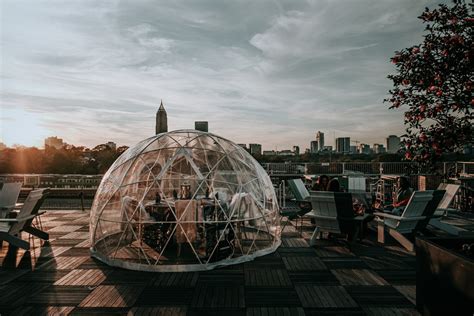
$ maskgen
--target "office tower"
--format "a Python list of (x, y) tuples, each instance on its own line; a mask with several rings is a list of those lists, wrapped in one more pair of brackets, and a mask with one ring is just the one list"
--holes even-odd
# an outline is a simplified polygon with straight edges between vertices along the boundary
[(299, 155), (300, 154), (300, 150), (299, 146), (293, 146), (293, 151), (295, 155)]
[(250, 154), (255, 155), (261, 155), (262, 153), (262, 148), (261, 144), (249, 144), (249, 146)]
[(47, 147), (59, 149), (63, 147), (65, 144), (62, 139), (55, 136), (51, 137), (49, 137), (45, 139), (44, 144), (45, 142), (45, 148), (49, 148)]
[(395, 135), (389, 135), (387, 139), (386, 140), (387, 152), (390, 153), (397, 153), (397, 152), (400, 148), (400, 138)]
[(373, 150), (375, 154), (379, 154), (386, 153), (386, 149), (383, 144), (374, 144), (373, 146)]
[(111, 149), (115, 151), (116, 149), (116, 143), (110, 141), (105, 144), (105, 145), (109, 147)]
[(208, 132), (208, 122), (206, 121), (195, 121), (195, 130), (196, 130), (204, 132)]
[(155, 130), (156, 134), (158, 134), (168, 132), (167, 118), (167, 114), (162, 102), (161, 100), (160, 106), (156, 114), (156, 125)]
[(316, 135), (316, 140), (318, 143), (318, 151), (320, 151), (324, 150), (325, 145), (324, 140), (324, 133), (320, 131), (318, 131)]
[(319, 148), (318, 145), (318, 141), (311, 141), (310, 144), (310, 153), (315, 154), (313, 153), (317, 153)]
[(371, 154), (371, 150), (370, 145), (361, 143), (360, 145), (359, 143), (359, 153), (364, 154)]
[(336, 138), (336, 152), (346, 154), (350, 152), (350, 137), (338, 137), (340, 138)]

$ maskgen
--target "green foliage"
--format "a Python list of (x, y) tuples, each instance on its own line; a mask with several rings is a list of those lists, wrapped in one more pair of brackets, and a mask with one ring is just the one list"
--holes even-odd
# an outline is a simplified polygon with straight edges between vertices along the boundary
[(465, 145), (472, 143), (474, 98), (473, 94), (474, 44), (473, 40), (474, 30), (473, 3), (466, 5), (464, 0), (455, 0), (452, 6), (441, 4), (437, 9), (431, 10), (427, 8), (419, 17), (426, 25), (426, 34), (422, 43), (397, 52), (391, 60), (395, 64), (397, 73), (387, 77), (393, 81), (394, 88), (390, 92), (391, 97), (387, 99), (391, 104), (390, 108), (402, 108), (406, 109), (405, 116), (406, 134), (402, 136), (403, 153), (406, 160), (416, 161), (423, 165), (433, 165), (443, 153), (461, 151)]

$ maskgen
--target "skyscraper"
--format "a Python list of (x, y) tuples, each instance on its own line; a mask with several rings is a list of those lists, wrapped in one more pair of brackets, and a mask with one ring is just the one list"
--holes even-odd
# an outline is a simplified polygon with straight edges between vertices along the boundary
[(62, 148), (65, 144), (62, 139), (55, 136), (51, 137), (49, 137), (44, 140), (45, 148), (51, 147), (49, 148), (54, 148), (58, 149)]
[(318, 131), (316, 135), (316, 140), (318, 143), (318, 150), (320, 151), (324, 150), (325, 143), (324, 142), (324, 133), (320, 131)]
[(340, 137), (336, 138), (336, 152), (338, 153), (342, 153), (346, 154), (350, 152), (350, 137)]
[(250, 154), (255, 155), (261, 155), (262, 153), (262, 148), (261, 144), (249, 144), (249, 150)]
[(294, 147), (293, 145), (293, 151), (295, 155), (299, 155), (300, 153), (300, 147), (295, 145)]
[(167, 119), (167, 114), (162, 102), (161, 100), (160, 106), (157, 112), (156, 117), (156, 129), (155, 127), (156, 134), (158, 134), (168, 132)]
[(310, 144), (310, 153), (317, 153), (319, 148), (318, 145), (318, 141), (311, 141)]
[(390, 153), (397, 153), (397, 152), (400, 148), (400, 138), (395, 135), (389, 135), (387, 139), (386, 140), (387, 152)]

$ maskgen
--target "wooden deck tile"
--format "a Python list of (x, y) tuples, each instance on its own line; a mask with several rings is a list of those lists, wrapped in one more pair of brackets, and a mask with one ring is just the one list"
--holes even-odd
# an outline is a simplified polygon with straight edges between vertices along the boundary
[(348, 248), (340, 246), (335, 246), (333, 247), (315, 248), (315, 250), (316, 254), (320, 257), (351, 257), (355, 256)]
[(414, 305), (416, 305), (416, 286), (414, 285), (395, 285), (394, 288), (395, 288), (403, 295)]
[(297, 316), (305, 316), (305, 312), (303, 308), (299, 307), (258, 307), (254, 308), (247, 308), (247, 312), (246, 315), (249, 316), (266, 316), (274, 315)]
[(389, 283), (393, 285), (395, 284), (406, 285), (416, 284), (416, 271), (415, 271), (411, 269), (409, 270), (377, 270), (377, 274), (379, 275), (385, 280)]
[(367, 307), (391, 306), (392, 307), (413, 307), (412, 303), (404, 296), (394, 288), (390, 286), (345, 286), (347, 291), (354, 299), (359, 305)]
[(302, 303), (302, 307), (325, 308), (354, 308), (359, 306), (357, 304), (342, 286), (327, 286), (305, 285), (296, 285), (296, 291)]
[(92, 291), (79, 305), (79, 307), (116, 307), (114, 308), (134, 306), (133, 305), (143, 289), (143, 287), (139, 286), (115, 285), (101, 285)]
[(118, 269), (110, 272), (102, 283), (102, 285), (121, 284), (140, 284), (147, 285), (153, 283), (156, 277), (157, 277), (156, 273), (148, 272), (144, 272), (134, 271), (128, 270)]
[(78, 268), (81, 269), (99, 269), (103, 270), (107, 269), (109, 270), (113, 270), (114, 268), (104, 263), (97, 259), (90, 257), (88, 257), (87, 260), (82, 263)]
[(69, 249), (59, 255), (61, 256), (79, 256), (81, 257), (86, 256), (90, 256), (90, 249), (86, 248), (76, 248), (76, 247)]
[(72, 286), (92, 286), (101, 284), (105, 279), (108, 272), (107, 270), (99, 270), (93, 269), (87, 270), (77, 269), (72, 271), (67, 274), (62, 278), (55, 282), (55, 285)]
[(31, 295), (35, 295), (40, 292), (44, 291), (49, 285), (45, 283), (22, 283), (13, 282), (0, 287), (0, 293), (2, 293), (0, 296), (0, 310), (12, 309), (13, 308), (24, 305), (30, 302), (29, 297)]
[(41, 250), (40, 257), (56, 257), (67, 251), (72, 248), (69, 246), (57, 246), (59, 247), (53, 246), (48, 246), (46, 247), (42, 247)]
[(78, 239), (83, 240), (89, 238), (89, 232), (87, 232), (75, 231), (61, 237), (58, 239)]
[(315, 271), (305, 271), (289, 272), (290, 278), (293, 284), (302, 284), (325, 285), (340, 285), (339, 280), (328, 270), (319, 270)]
[(279, 247), (277, 251), (280, 256), (280, 257), (295, 256), (308, 256), (313, 257), (317, 254), (316, 253), (314, 249), (309, 247), (298, 248), (288, 247)]
[(191, 302), (191, 308), (200, 309), (208, 309), (243, 308), (245, 307), (244, 296), (244, 290), (243, 286), (216, 286), (205, 284), (200, 284), (194, 292), (193, 298)]
[(371, 307), (367, 308), (364, 308), (364, 310), (368, 316), (377, 316), (381, 315), (394, 316), (418, 316), (420, 315), (415, 308), (401, 308), (381, 307)]
[(246, 269), (245, 272), (245, 286), (276, 287), (291, 287), (292, 283), (290, 279), (286, 270), (280, 269), (269, 269), (261, 271), (260, 270)]
[(61, 237), (58, 237), (60, 238), (51, 241), (50, 244), (55, 247), (60, 246), (66, 246), (73, 247), (82, 242), (83, 242), (83, 239), (61, 239)]
[(369, 267), (365, 262), (358, 258), (354, 257), (338, 257), (334, 258), (330, 257), (325, 257), (327, 258), (322, 258), (322, 260), (329, 270), (330, 269), (368, 269)]
[(26, 274), (20, 278), (15, 281), (16, 282), (33, 283), (53, 283), (65, 276), (68, 272), (69, 271), (59, 271), (53, 270), (49, 271), (35, 270)]
[(332, 272), (338, 279), (342, 285), (388, 285), (388, 283), (381, 277), (374, 272), (364, 269), (340, 269), (336, 270), (332, 270)]
[[(59, 233), (68, 233), (73, 232), (83, 227), (82, 225), (78, 226), (79, 225), (63, 225), (59, 226), (56, 226), (48, 231), (50, 233), (56, 232)], [(50, 222), (49, 224), (51, 224)]]
[(30, 296), (28, 300), (28, 304), (35, 305), (54, 306), (52, 305), (67, 306), (76, 306), (92, 291), (86, 287), (80, 286), (71, 287), (57, 286), (49, 286), (43, 290), (35, 293)]
[(150, 315), (163, 316), (186, 316), (187, 312), (187, 308), (185, 307), (180, 306), (176, 307), (171, 306), (169, 307), (163, 307), (159, 306), (161, 307), (134, 307), (128, 312), (128, 316), (146, 316)]
[(197, 272), (177, 272), (175, 273), (162, 273), (157, 276), (155, 281), (153, 282), (153, 286), (160, 287), (167, 287), (190, 288), (194, 288), (197, 283), (199, 275)]
[(139, 296), (134, 306), (189, 306), (193, 297), (194, 289), (188, 288), (179, 288), (145, 287)]
[(91, 244), (90, 245), (90, 240), (88, 239), (85, 240), (79, 243), (74, 246), (76, 248), (90, 248)]
[(400, 270), (407, 269), (411, 268), (401, 259), (394, 256), (390, 256), (384, 255), (386, 256), (370, 256), (372, 257), (364, 256), (360, 257), (371, 269), (378, 270), (393, 270), (400, 269)]
[(283, 261), (287, 270), (292, 271), (296, 271), (317, 270), (326, 270), (327, 268), (323, 261), (316, 257), (309, 257), (305, 256), (301, 257), (295, 257), (286, 257), (282, 258)]
[(284, 238), (282, 241), (282, 246), (285, 247), (293, 247), (298, 248), (303, 247), (307, 247), (310, 245), (302, 238)]
[(11, 314), (17, 316), (27, 316), (31, 315), (46, 316), (52, 316), (50, 315), (59, 316), (65, 316), (69, 315), (75, 307), (73, 306), (51, 306), (43, 307), (33, 306), (23, 307), (25, 306), (15, 309)]
[(250, 287), (245, 289), (245, 305), (248, 307), (298, 307), (302, 305), (299, 299), (297, 294), (293, 288), (272, 288), (254, 287)]
[(38, 268), (40, 270), (70, 270), (74, 269), (78, 267), (88, 259), (88, 257), (63, 257), (59, 256), (52, 259), (47, 262)]

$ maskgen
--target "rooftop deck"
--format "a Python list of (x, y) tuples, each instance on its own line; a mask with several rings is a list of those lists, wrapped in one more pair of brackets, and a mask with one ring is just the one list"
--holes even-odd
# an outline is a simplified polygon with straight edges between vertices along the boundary
[[(282, 246), (275, 253), (259, 258), (254, 261), (205, 272), (179, 273), (149, 273), (124, 270), (107, 266), (89, 256), (89, 213), (80, 211), (50, 211), (42, 216), (43, 228), (50, 233), (50, 241), (40, 246), (39, 238), (29, 239), (33, 247), (29, 252), (10, 249), (6, 242), (0, 250), (0, 313), (16, 315), (45, 314), (72, 315), (101, 313), (123, 315), (223, 315), (340, 315), (418, 315), (415, 306), (415, 255), (407, 252), (394, 241), (383, 246), (377, 245), (375, 232), (349, 249), (342, 239), (320, 240), (316, 247), (308, 247), (308, 240), (312, 230), (310, 222), (305, 222), (301, 233), (290, 224), (284, 229)], [(458, 225), (473, 228), (473, 220), (455, 219)], [(29, 238), (25, 232), (22, 238)]]

